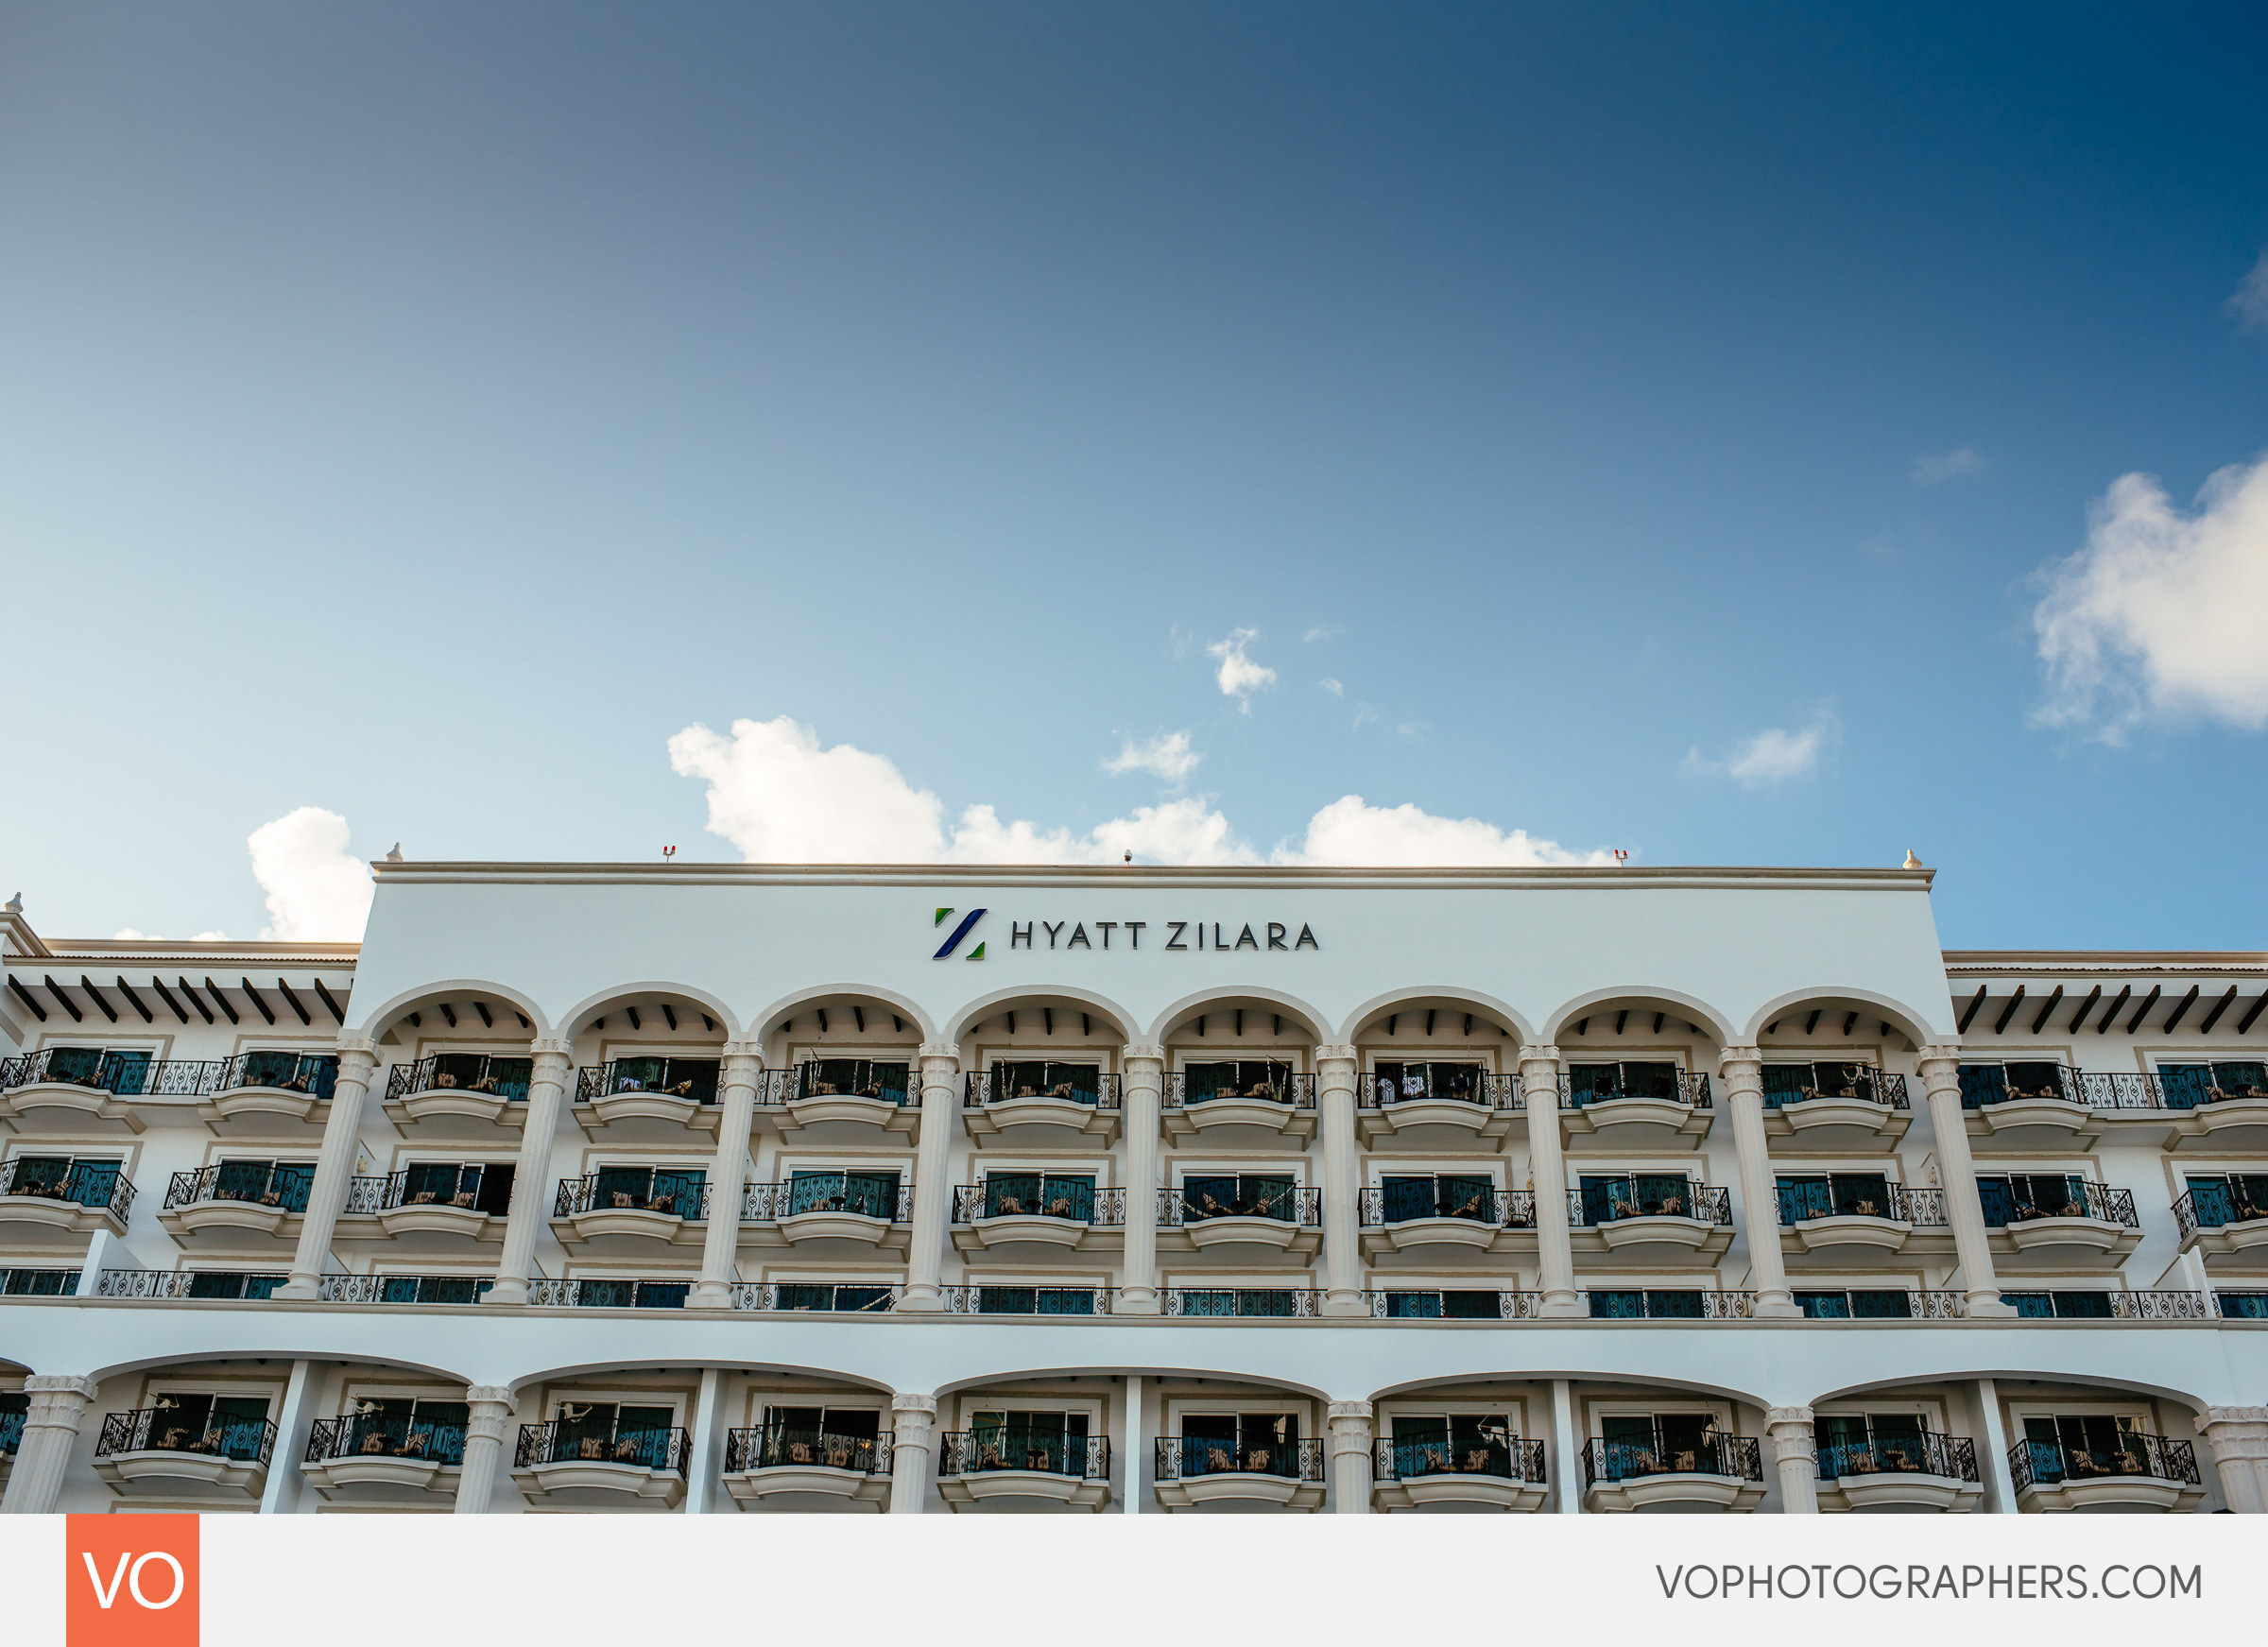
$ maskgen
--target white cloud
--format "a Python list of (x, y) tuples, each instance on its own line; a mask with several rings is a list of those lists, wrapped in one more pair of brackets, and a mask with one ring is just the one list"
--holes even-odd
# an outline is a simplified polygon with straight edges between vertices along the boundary
[(1326, 677), (1317, 681), (1318, 687), (1337, 696), (1344, 696), (1344, 686), (1337, 678)]
[(1272, 689), (1277, 681), (1277, 672), (1272, 668), (1255, 662), (1246, 656), (1246, 647), (1260, 636), (1256, 629), (1242, 627), (1233, 630), (1227, 640), (1207, 644), (1207, 653), (1220, 661), (1216, 677), (1223, 695), (1236, 698), (1243, 712), (1249, 713), (1250, 695), (1257, 691)]
[[(170, 941), (163, 935), (150, 935), (132, 928), (123, 928), (113, 934), (113, 941)], [(226, 933), (215, 930), (196, 934), (190, 942), (226, 941)]]
[(1823, 710), (1810, 724), (1796, 731), (1778, 728), (1766, 729), (1743, 741), (1725, 761), (1705, 760), (1697, 749), (1690, 751), (1684, 763), (1692, 771), (1728, 777), (1750, 788), (1770, 786), (1815, 773), (1823, 757), (1841, 746), (1841, 725), (1832, 713)]
[(2227, 300), (2227, 307), (2248, 330), (2268, 331), (2268, 250), (2263, 250), (2256, 265)]
[(1981, 472), (1985, 466), (1985, 460), (1972, 448), (1966, 446), (1947, 452), (1923, 455), (1916, 458), (1911, 476), (1916, 485), (1935, 486), (1953, 478)]
[(1280, 864), (1360, 866), (1522, 866), (1612, 864), (1611, 850), (1574, 852), (1519, 830), (1506, 832), (1477, 818), (1455, 819), (1430, 815), (1411, 803), (1390, 808), (1372, 806), (1351, 793), (1318, 811), (1310, 821), (1304, 840), (1298, 847), (1280, 846), (1273, 857)]
[(1307, 629), (1302, 636), (1303, 643), (1311, 643), (1336, 638), (1344, 633), (1344, 627), (1340, 626), (1318, 626)]
[(1134, 771), (1147, 771), (1167, 781), (1180, 783), (1203, 758), (1191, 748), (1191, 732), (1185, 730), (1158, 734), (1139, 745), (1127, 737), (1119, 754), (1103, 761), (1104, 769), (1114, 777)]
[(2049, 725), (2096, 725), (2100, 736), (2116, 743), (2129, 727), (2145, 718), (2214, 717), (2252, 731), (2268, 724), (2268, 457), (2249, 467), (2231, 465), (2208, 479), (2191, 514), (2174, 506), (2157, 479), (2139, 472), (2120, 477), (2092, 510), (2087, 547), (2047, 573), (2048, 592), (2033, 612), (2040, 659), (2050, 677), (2052, 699), (2036, 716)]
[(1368, 703), (1360, 703), (1350, 724), (1350, 732), (1360, 732), (1365, 726), (1379, 721), (1382, 717)]
[(270, 922), (261, 937), (284, 941), (352, 941), (361, 938), (374, 890), (368, 865), (348, 852), (349, 825), (341, 815), (305, 805), (255, 830), (248, 839), (253, 875), (265, 893)]

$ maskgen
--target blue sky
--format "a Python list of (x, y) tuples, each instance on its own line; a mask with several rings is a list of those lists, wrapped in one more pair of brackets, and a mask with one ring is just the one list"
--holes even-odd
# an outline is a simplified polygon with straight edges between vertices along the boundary
[[(1633, 852), (1641, 863), (1937, 865), (1940, 928), (1953, 946), (2258, 947), (2263, 942), (2268, 513), (2268, 18), (2257, 7), (858, 6), (0, 7), (0, 576), (11, 695), (0, 876), (51, 934), (314, 931), (340, 842), (301, 831), (255, 881), (247, 836), (307, 806), (342, 815), (361, 856), (702, 859), (872, 834), (876, 849), (1281, 855)], [(1106, 769), (1127, 745), (1184, 733), (1196, 764)], [(1224, 692), (1218, 647), (1238, 633), (1263, 681)]]

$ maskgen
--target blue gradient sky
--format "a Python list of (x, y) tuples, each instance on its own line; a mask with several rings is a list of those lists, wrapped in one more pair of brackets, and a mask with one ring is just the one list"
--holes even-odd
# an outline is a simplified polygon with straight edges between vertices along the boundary
[[(2032, 722), (2047, 695), (2031, 623), (2043, 571), (2088, 543), (2088, 510), (2125, 472), (2155, 473), (2184, 509), (2208, 474), (2268, 450), (2268, 337), (2228, 307), (2268, 238), (2268, 14), (2257, 7), (860, 6), (0, 6), (0, 585), (10, 701), (0, 878), (51, 934), (259, 929), (247, 833), (305, 803), (343, 813), (364, 855), (531, 858), (735, 857), (663, 746), (682, 727), (787, 715), (885, 757), (946, 802), (1080, 831), (1160, 798), (1158, 780), (1102, 771), (1122, 738), (1186, 729), (1204, 759), (1188, 782), (1263, 852), (1348, 792), (1664, 863), (1935, 864), (1941, 928), (1954, 946), (2259, 947), (2268, 900), (2262, 733), (2207, 714), (2148, 719), (2119, 743)], [(1748, 785), (1712, 768), (1761, 730), (1825, 728), (1815, 771)], [(1279, 681), (1240, 713), (1202, 648), (1242, 626)]]

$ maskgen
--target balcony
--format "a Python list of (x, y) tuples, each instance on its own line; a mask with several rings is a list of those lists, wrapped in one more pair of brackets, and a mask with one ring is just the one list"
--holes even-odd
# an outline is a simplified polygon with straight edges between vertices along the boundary
[(441, 1473), (461, 1467), (466, 1426), (404, 1414), (352, 1415), (315, 1422), (301, 1467), (303, 1476), (324, 1499), (453, 1499), (455, 1478)]
[(172, 1175), (158, 1220), (177, 1241), (187, 1247), (288, 1247), (296, 1243), (315, 1171), (314, 1162), (228, 1161)]
[(1357, 1084), (1357, 1138), (1366, 1148), (1393, 1143), (1454, 1147), (1455, 1136), (1501, 1141), (1524, 1114), (1524, 1099), (1518, 1074), (1498, 1074), (1468, 1063), (1381, 1061)]
[(1794, 1291), (1794, 1299), (1806, 1319), (1843, 1320), (1947, 1320), (1967, 1317), (1966, 1295), (1958, 1292), (1871, 1289), (1798, 1290)]
[(383, 1107), (389, 1118), (403, 1130), (416, 1124), (440, 1135), (481, 1136), (500, 1127), (517, 1130), (522, 1126), (532, 1075), (531, 1056), (493, 1056), (472, 1054), (440, 1054), (390, 1068)]
[(82, 1272), (77, 1269), (26, 1267), (0, 1268), (0, 1297), (52, 1296), (76, 1296)]
[(79, 1244), (98, 1229), (123, 1237), (136, 1191), (118, 1162), (24, 1156), (0, 1163), (0, 1239), (16, 1245)]
[(2138, 1143), (2146, 1141), (2153, 1128), (2160, 1137), (2178, 1129), (2182, 1113), (2167, 1104), (2167, 1093), (2157, 1078), (2149, 1074), (2079, 1072), (2056, 1061), (2036, 1059), (1962, 1063), (1959, 1072), (1963, 1107), (1974, 1147), (1983, 1154), (2019, 1153), (2093, 1143), (2115, 1123)]
[(1983, 1493), (1973, 1441), (1924, 1431), (1909, 1434), (1878, 1436), (1870, 1440), (1820, 1446), (1816, 1452), (1817, 1494), (1821, 1511), (1945, 1513), (1976, 1509)]
[(2257, 1268), (2268, 1263), (2268, 1175), (2244, 1174), (2208, 1180), (2191, 1177), (2191, 1189), (2174, 1204), (2184, 1251), (2196, 1250), (2218, 1268)]
[(788, 1070), (766, 1072), (758, 1088), (758, 1117), (791, 1140), (809, 1132), (813, 1142), (852, 1142), (878, 1133), (918, 1141), (921, 1117), (921, 1097), (912, 1058), (844, 1057), (803, 1060)]
[(2191, 1511), (2203, 1500), (2204, 1491), (2192, 1444), (2144, 1433), (2122, 1432), (2101, 1447), (2086, 1448), (2041, 1440), (2019, 1440), (2007, 1454), (2020, 1511), (2029, 1512), (2093, 1510), (2134, 1513)]
[(894, 1172), (845, 1172), (795, 1173), (786, 1183), (748, 1184), (744, 1194), (740, 1240), (747, 1246), (839, 1246), (903, 1252), (910, 1243), (914, 1188)]
[[(1182, 1140), (1207, 1131), (1221, 1131), (1225, 1142), (1235, 1142), (1240, 1136), (1310, 1141), (1316, 1127), (1316, 1077), (1290, 1072), (1287, 1066), (1261, 1059), (1167, 1073), (1161, 1094), (1161, 1124), (1168, 1139)], [(1217, 1072), (1228, 1068), (1237, 1072), (1230, 1077)]]
[(283, 1274), (256, 1274), (235, 1271), (198, 1270), (194, 1271), (105, 1270), (98, 1275), (94, 1295), (101, 1298), (134, 1299), (231, 1301), (264, 1301), (288, 1278)]
[(1592, 1320), (1722, 1320), (1753, 1319), (1755, 1315), (1755, 1292), (1709, 1289), (1591, 1289), (1584, 1293), (1587, 1314)]
[(146, 1053), (99, 1048), (58, 1047), (0, 1061), (0, 1117), (23, 1132), (60, 1131), (141, 1133), (146, 1126), (145, 1101), (156, 1101), (159, 1108), (181, 1107), (177, 1101), (193, 1100), (198, 1116), (217, 1127), (235, 1124), (293, 1134), (321, 1130), (320, 1104), (333, 1094), (337, 1056), (285, 1051), (254, 1051), (217, 1060), (156, 1060)]
[(674, 1427), (621, 1429), (561, 1418), (541, 1424), (520, 1426), (511, 1475), (524, 1496), (536, 1503), (607, 1508), (674, 1508), (682, 1501), (688, 1439), (685, 1429)]
[(585, 1136), (594, 1141), (672, 1141), (689, 1132), (714, 1135), (719, 1125), (718, 1089), (720, 1059), (643, 1056), (619, 1059), (577, 1070), (573, 1115)]
[(333, 1272), (320, 1278), (318, 1296), (322, 1301), (356, 1305), (472, 1305), (478, 1304), (494, 1284), (490, 1277), (461, 1275), (436, 1276), (341, 1274)]
[(1853, 1247), (1884, 1254), (1951, 1251), (1951, 1235), (1943, 1191), (1892, 1184), (1878, 1175), (1837, 1175), (1817, 1177), (1781, 1178), (1778, 1185), (1778, 1217), (1792, 1255), (1826, 1254), (1843, 1262), (1861, 1255), (1851, 1253)]
[(656, 1246), (698, 1248), (703, 1244), (708, 1207), (706, 1170), (647, 1167), (609, 1167), (586, 1176), (561, 1180), (556, 1195), (552, 1229), (563, 1247), (576, 1256), (627, 1256), (652, 1251)]
[(2002, 1301), (2014, 1308), (2018, 1319), (2052, 1320), (2205, 1321), (2213, 1318), (2204, 1293), (2191, 1291), (2065, 1288), (2049, 1291), (2002, 1291)]
[(1802, 1149), (1809, 1151), (1876, 1153), (1896, 1146), (1912, 1124), (1911, 1099), (1906, 1076), (1882, 1072), (1869, 1065), (1842, 1062), (1811, 1062), (1796, 1064), (1774, 1063), (1764, 1066), (1762, 1099), (1766, 1136), (1798, 1139)]
[(887, 1313), (896, 1307), (902, 1291), (901, 1285), (888, 1283), (742, 1282), (731, 1285), (730, 1306), (733, 1310), (770, 1312)]
[(1013, 1131), (1038, 1144), (1065, 1143), (1079, 1138), (1106, 1147), (1116, 1141), (1123, 1120), (1122, 1078), (1094, 1065), (1029, 1060), (999, 1063), (985, 1071), (968, 1072), (964, 1082), (963, 1124), (971, 1137), (982, 1140)]
[(855, 1436), (775, 1426), (729, 1430), (725, 1449), (723, 1484), (737, 1504), (758, 1503), (768, 1498), (792, 1500), (791, 1508), (815, 1499), (869, 1505), (885, 1511), (890, 1494), (894, 1436), (889, 1432), (874, 1436)]
[(421, 1163), (387, 1175), (357, 1176), (350, 1179), (336, 1238), (343, 1242), (382, 1239), (405, 1250), (459, 1251), (467, 1246), (502, 1242), (515, 1170), (512, 1163)]
[(1651, 1442), (1589, 1440), (1583, 1453), (1587, 1509), (1597, 1511), (1752, 1511), (1764, 1495), (1759, 1441), (1711, 1433), (1674, 1439), (1658, 1433)]
[(1711, 1260), (1722, 1257), (1731, 1242), (1732, 1227), (1728, 1191), (1673, 1175), (1638, 1174), (1616, 1177), (1582, 1175), (1582, 1188), (1567, 1192), (1572, 1245), (1577, 1253), (1610, 1253), (1635, 1260), (1660, 1261), (1692, 1254)]
[(947, 1309), (952, 1313), (1057, 1317), (1110, 1314), (1115, 1289), (1106, 1286), (1027, 1286), (985, 1284), (946, 1288)]
[(1291, 1179), (1273, 1175), (1190, 1175), (1180, 1188), (1159, 1191), (1158, 1250), (1174, 1252), (1263, 1248), (1303, 1260), (1311, 1260), (1321, 1245), (1321, 1191), (1297, 1187)]
[(1569, 1136), (1609, 1134), (1616, 1148), (1700, 1149), (1714, 1116), (1710, 1077), (1705, 1073), (1684, 1071), (1667, 1062), (1627, 1061), (1613, 1063), (1576, 1063), (1559, 1076), (1560, 1123)]
[(1319, 1316), (1322, 1292), (1309, 1289), (1275, 1288), (1167, 1288), (1162, 1291), (1162, 1312), (1167, 1316), (1194, 1318), (1289, 1319)]
[(940, 1493), (954, 1510), (1001, 1501), (1032, 1500), (1098, 1512), (1109, 1500), (1109, 1446), (1107, 1438), (1078, 1435), (1053, 1429), (1020, 1431), (1003, 1428), (942, 1433), (938, 1466)]
[(1486, 1176), (1437, 1175), (1419, 1176), (1386, 1175), (1381, 1188), (1358, 1192), (1360, 1249), (1366, 1261), (1376, 1262), (1383, 1254), (1448, 1246), (1477, 1252), (1534, 1251), (1536, 1211), (1533, 1192), (1501, 1191)]
[(1419, 1289), (1372, 1290), (1365, 1294), (1372, 1317), (1380, 1319), (1501, 1322), (1542, 1318), (1543, 1294), (1486, 1289)]
[(2158, 1082), (2163, 1105), (2176, 1116), (2175, 1148), (2190, 1144), (2224, 1149), (2254, 1149), (2268, 1145), (2268, 1063), (2256, 1059), (2160, 1065), (2155, 1076), (2137, 1078)]
[(952, 1234), (955, 1248), (967, 1254), (994, 1248), (1036, 1245), (1083, 1251), (1118, 1250), (1123, 1246), (1126, 1192), (1123, 1189), (1096, 1189), (1091, 1176), (1030, 1174), (989, 1174), (982, 1185), (955, 1187)]
[(1157, 1439), (1153, 1489), (1160, 1506), (1169, 1511), (1223, 1503), (1259, 1503), (1309, 1513), (1320, 1509), (1325, 1498), (1324, 1448), (1320, 1440), (1262, 1441), (1182, 1436)]
[(541, 1278), (531, 1280), (529, 1303), (532, 1307), (630, 1310), (683, 1309), (694, 1283), (686, 1279), (636, 1279), (607, 1278), (573, 1278), (562, 1279)]
[(2075, 1261), (2125, 1258), (2142, 1239), (2131, 1192), (2088, 1181), (2074, 1175), (2033, 1174), (1978, 1178), (1977, 1184), (1984, 1220), (1998, 1257), (2005, 1253), (2008, 1261), (2065, 1267)]
[(1453, 1444), (1446, 1429), (1438, 1436), (1418, 1440), (1383, 1439), (1374, 1444), (1372, 1507), (1384, 1512), (1458, 1506), (1518, 1512), (1539, 1511), (1547, 1495), (1545, 1444), (1508, 1436), (1483, 1438), (1476, 1444)]
[[(123, 1492), (214, 1494), (259, 1499), (278, 1433), (275, 1424), (264, 1417), (224, 1411), (239, 1403), (199, 1396), (160, 1399), (158, 1406), (106, 1416), (97, 1443), (94, 1468), (104, 1481)], [(265, 1401), (249, 1403), (265, 1409)]]

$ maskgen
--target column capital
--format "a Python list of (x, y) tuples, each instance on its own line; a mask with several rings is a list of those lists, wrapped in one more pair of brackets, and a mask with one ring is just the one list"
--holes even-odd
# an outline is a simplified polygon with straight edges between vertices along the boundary
[(2199, 1427), (2204, 1430), (2225, 1425), (2268, 1423), (2268, 1407), (2223, 1407), (2209, 1406), (2205, 1409)]
[(366, 1060), (373, 1067), (377, 1061), (378, 1055), (375, 1041), (367, 1036), (342, 1034), (336, 1040), (336, 1051), (342, 1064), (350, 1057)]
[(77, 1398), (81, 1403), (92, 1400), (96, 1393), (97, 1386), (92, 1379), (77, 1375), (33, 1375), (25, 1380), (22, 1390), (27, 1397), (43, 1396), (54, 1398)]
[(1933, 1042), (1918, 1048), (1917, 1057), (1926, 1080), (1928, 1072), (1928, 1066), (1933, 1063), (1950, 1063), (1957, 1066), (1962, 1050), (1958, 1040), (1950, 1042)]
[(727, 1059), (745, 1057), (752, 1058), (761, 1063), (764, 1055), (764, 1042), (759, 1037), (741, 1039), (725, 1041), (720, 1050), (721, 1057)]
[(1767, 1428), (1776, 1431), (1784, 1427), (1800, 1426), (1808, 1431), (1814, 1423), (1814, 1410), (1809, 1406), (1769, 1407), (1765, 1415)]
[(1754, 1045), (1727, 1045), (1719, 1050), (1719, 1067), (1728, 1074), (1733, 1066), (1739, 1065), (1761, 1068), (1764, 1057), (1761, 1047)]
[(1555, 1043), (1538, 1042), (1521, 1045), (1518, 1053), (1518, 1061), (1523, 1068), (1530, 1063), (1549, 1063), (1555, 1073), (1563, 1060), (1563, 1051)]
[(1351, 1063), (1356, 1062), (1359, 1056), (1357, 1048), (1350, 1044), (1325, 1044), (1316, 1046), (1315, 1056), (1319, 1065), (1325, 1061), (1342, 1061)]
[(924, 1042), (918, 1048), (918, 1056), (925, 1064), (933, 1060), (949, 1059), (957, 1064), (959, 1057), (958, 1047), (950, 1043), (935, 1042)]
[(537, 1058), (551, 1056), (564, 1060), (572, 1057), (572, 1042), (567, 1038), (535, 1038), (530, 1043), (531, 1056)]
[(1162, 1066), (1166, 1056), (1165, 1049), (1160, 1045), (1153, 1043), (1126, 1044), (1122, 1055), (1124, 1061), (1129, 1065), (1138, 1060), (1155, 1062)]
[(507, 1386), (493, 1386), (472, 1385), (466, 1389), (466, 1398), (469, 1405), (489, 1404), (499, 1404), (509, 1410), (517, 1405), (513, 1390)]
[(1373, 1421), (1375, 1405), (1367, 1399), (1332, 1400), (1328, 1407), (1328, 1416), (1334, 1423), (1342, 1420), (1358, 1421), (1366, 1425)]

